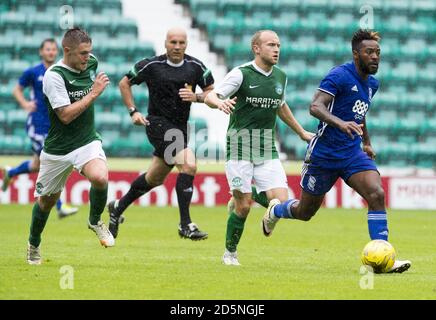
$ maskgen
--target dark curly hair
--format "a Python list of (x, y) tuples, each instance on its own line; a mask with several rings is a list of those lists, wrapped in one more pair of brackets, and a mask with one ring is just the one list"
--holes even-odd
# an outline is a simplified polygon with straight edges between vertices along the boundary
[(358, 51), (360, 47), (361, 42), (365, 40), (374, 40), (378, 42), (379, 42), (381, 38), (378, 33), (379, 32), (368, 30), (358, 29), (353, 35), (351, 42), (352, 46), (352, 50), (354, 50)]

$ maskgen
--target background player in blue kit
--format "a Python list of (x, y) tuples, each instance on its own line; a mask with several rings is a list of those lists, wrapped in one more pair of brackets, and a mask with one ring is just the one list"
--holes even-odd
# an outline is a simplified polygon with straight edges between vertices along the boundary
[[(39, 172), (40, 161), (39, 157), (50, 126), (47, 107), (44, 100), (44, 95), (42, 89), (42, 80), (47, 69), (54, 64), (58, 53), (57, 42), (53, 39), (46, 39), (41, 43), (39, 53), (42, 59), (41, 63), (24, 71), (13, 91), (13, 94), (18, 103), (28, 113), (27, 126), (27, 133), (32, 142), (32, 150), (34, 153), (32, 160), (27, 160), (13, 168), (5, 167), (3, 170), (3, 180), (2, 191), (6, 191), (13, 177), (22, 174)], [(59, 199), (56, 206), (60, 218), (76, 213), (78, 209), (63, 204)], [(30, 96), (31, 100), (27, 100), (24, 95), (24, 89), (29, 86), (31, 90)]]
[[(310, 109), (310, 114), (320, 120), (317, 133), (308, 146), (304, 163), (301, 180), (302, 194), (300, 200), (292, 199), (282, 203), (276, 199), (271, 200), (262, 222), (264, 236), (270, 236), (279, 218), (296, 219), (306, 221), (310, 220), (320, 207), (326, 194), (332, 187), (339, 177), (360, 194), (368, 203), (368, 226), (371, 239), (388, 240), (387, 217), (385, 203), (384, 191), (381, 185), (381, 179), (374, 160), (376, 155), (372, 147), (366, 125), (365, 117), (370, 105), (371, 101), (379, 86), (378, 81), (371, 75), (377, 72), (380, 59), (379, 35), (375, 31), (359, 30), (353, 35), (352, 42), (353, 61), (334, 68), (329, 73), (322, 81), (313, 99)], [(410, 268), (412, 262), (396, 260), (390, 272), (402, 273)]]

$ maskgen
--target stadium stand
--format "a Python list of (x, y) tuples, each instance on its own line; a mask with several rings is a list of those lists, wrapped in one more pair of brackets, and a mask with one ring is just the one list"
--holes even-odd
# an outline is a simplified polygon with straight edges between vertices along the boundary
[[(362, 15), (359, 10), (364, 6), (373, 8), (375, 29), (381, 33), (382, 63), (377, 77), (382, 84), (372, 104), (367, 123), (372, 140), (379, 154), (378, 162), (383, 165), (432, 167), (436, 166), (436, 146), (435, 142), (436, 128), (436, 106), (435, 102), (436, 58), (436, 2), (429, 0), (425, 1), (335, 0), (218, 0), (178, 0), (189, 9), (193, 17), (193, 24), (207, 31), (210, 47), (223, 54), (229, 70), (243, 62), (249, 61), (252, 57), (249, 45), (252, 34), (258, 29), (274, 29), (279, 35), (282, 43), (280, 65), (288, 75), (287, 101), (294, 111), (298, 120), (309, 130), (315, 131), (318, 123), (309, 116), (308, 109), (313, 94), (322, 78), (333, 66), (341, 64), (351, 59), (350, 41), (352, 34), (358, 27)], [(278, 122), (277, 132), (281, 148), (292, 158), (303, 159), (305, 146), (283, 123)]]
[[(136, 61), (146, 56), (153, 56), (155, 52), (152, 43), (139, 41), (136, 21), (122, 16), (122, 2), (117, 0), (7, 0), (0, 3), (0, 112), (1, 134), (0, 154), (31, 154), (30, 143), (25, 131), (26, 114), (16, 103), (12, 95), (12, 91), (22, 73), (27, 67), (39, 62), (38, 52), (41, 41), (46, 38), (54, 37), (59, 43), (64, 31), (59, 27), (60, 7), (65, 4), (74, 7), (74, 24), (85, 28), (93, 39), (93, 50), (100, 62), (99, 69), (108, 73), (112, 81), (110, 86), (96, 103), (96, 121), (97, 129), (102, 135), (108, 156), (151, 156), (152, 148), (143, 132), (143, 128), (132, 126), (125, 109), (117, 86), (118, 82)], [(148, 92), (145, 86), (134, 88), (137, 103), (145, 108), (148, 103)]]

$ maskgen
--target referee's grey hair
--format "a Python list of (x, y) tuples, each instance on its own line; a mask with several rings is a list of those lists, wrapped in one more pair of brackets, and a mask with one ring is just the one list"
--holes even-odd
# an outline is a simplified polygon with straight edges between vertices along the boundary
[(78, 27), (74, 27), (66, 32), (64, 35), (62, 42), (62, 46), (65, 47), (75, 47), (81, 44), (82, 43), (92, 43), (92, 40), (88, 33), (82, 29)]

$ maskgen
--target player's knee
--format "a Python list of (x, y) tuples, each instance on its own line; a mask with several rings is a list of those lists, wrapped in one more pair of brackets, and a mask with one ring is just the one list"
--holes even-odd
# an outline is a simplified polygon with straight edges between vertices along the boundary
[(235, 201), (235, 210), (238, 216), (243, 217), (243, 218), (247, 217), (250, 211), (251, 205), (251, 200), (249, 199), (244, 199), (244, 198)]
[(248, 215), (250, 211), (250, 205), (241, 205), (243, 206), (236, 207), (236, 214), (239, 216), (243, 218), (246, 218)]
[(384, 206), (385, 198), (385, 194), (383, 188), (379, 187), (370, 193), (368, 198), (367, 200), (370, 206)]
[(182, 166), (182, 170), (181, 171), (186, 174), (191, 175), (195, 175), (197, 171), (197, 167), (196, 164), (189, 164), (187, 163)]
[(165, 177), (159, 176), (147, 176), (146, 179), (148, 185), (154, 187), (156, 187), (162, 185), (165, 179)]
[(38, 204), (42, 212), (50, 212), (51, 210), (55, 205), (57, 201), (57, 198), (45, 197), (40, 197), (38, 201)]
[(101, 189), (105, 189), (108, 184), (108, 179), (107, 175), (98, 175), (93, 177), (90, 180), (92, 186)]

